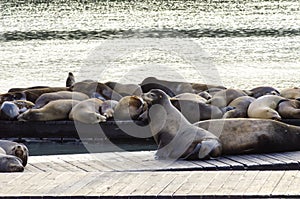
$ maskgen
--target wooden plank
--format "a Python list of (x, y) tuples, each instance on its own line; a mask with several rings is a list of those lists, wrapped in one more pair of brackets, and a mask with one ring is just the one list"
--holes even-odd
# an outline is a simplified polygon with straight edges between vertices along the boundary
[(217, 173), (217, 174), (213, 179), (209, 185), (204, 191), (203, 194), (206, 195), (219, 195), (223, 193), (220, 191), (222, 187), (225, 183), (229, 183), (226, 181), (232, 173), (232, 171), (220, 171), (215, 173)]
[[(235, 170), (243, 170), (245, 169), (243, 164), (240, 163), (235, 161), (228, 158), (226, 157), (228, 156), (225, 156), (219, 159), (218, 160), (218, 161), (223, 162), (226, 164), (230, 165), (231, 168)], [(229, 155), (228, 157), (230, 157)]]
[(245, 169), (254, 168), (259, 166), (260, 165), (256, 162), (250, 160), (252, 159), (243, 158), (245, 157), (242, 155), (237, 155), (235, 156), (227, 156), (227, 158), (242, 164), (244, 165)]
[(254, 156), (254, 157), (268, 162), (271, 164), (268, 167), (268, 168), (273, 169), (279, 169), (283, 170), (288, 168), (285, 162), (281, 161), (277, 159), (272, 158), (269, 156), (264, 155), (266, 154), (262, 154), (256, 155), (258, 154), (254, 154), (250, 156)]
[(259, 171), (258, 173), (253, 180), (253, 181), (248, 187), (245, 191), (244, 195), (250, 196), (255, 195), (259, 192), (261, 188), (265, 183), (269, 177), (271, 173), (270, 171)]
[(203, 173), (204, 172), (198, 173), (200, 172), (191, 172), (191, 175), (188, 175), (186, 178), (186, 179), (177, 190), (175, 189), (174, 188), (171, 192), (172, 196), (184, 196), (188, 194), (193, 188), (199, 180), (200, 179), (202, 179)]
[(300, 171), (298, 171), (295, 175), (293, 179), (294, 180), (291, 180), (290, 184), (287, 188), (286, 191), (286, 195), (295, 196), (299, 196), (300, 194), (300, 188), (299, 190), (300, 182)]
[(176, 172), (175, 174), (175, 178), (164, 188), (159, 194), (159, 196), (172, 196), (187, 180), (192, 174), (192, 172)]
[(246, 171), (242, 177), (240, 178), (238, 183), (233, 190), (232, 189), (231, 195), (236, 195), (240, 196), (244, 195), (244, 194), (248, 188), (252, 183), (256, 176), (259, 172), (260, 171)]
[[(298, 171), (297, 171), (291, 170), (293, 171), (285, 171), (283, 176), (272, 192), (272, 195), (276, 196), (277, 195), (282, 196), (287, 194), (287, 190), (288, 188), (295, 178), (296, 174), (297, 176)], [(299, 190), (299, 187), (298, 188)]]
[(202, 168), (202, 170), (217, 170), (217, 169), (216, 165), (211, 164), (202, 160), (197, 160), (193, 161), (190, 161), (193, 163), (200, 166), (199, 169)]
[(165, 172), (160, 178), (161, 179), (157, 180), (155, 184), (152, 185), (154, 186), (149, 186), (149, 189), (146, 189), (146, 191), (145, 195), (158, 196), (159, 196), (159, 192), (160, 193), (176, 178), (176, 174), (175, 176), (174, 173), (169, 172)]
[(226, 181), (218, 191), (219, 195), (224, 195), (222, 196), (230, 195), (235, 188), (238, 184), (241, 178), (242, 178), (246, 171), (233, 171), (230, 176), (229, 175)]
[(276, 159), (280, 161), (284, 161), (282, 162), (286, 163), (286, 167), (288, 167), (288, 169), (299, 169), (299, 165), (298, 161), (293, 160), (289, 158), (278, 153), (274, 153), (270, 154), (265, 154), (265, 156), (275, 159)]
[(210, 160), (205, 160), (205, 162), (216, 166), (218, 170), (227, 170), (231, 169), (231, 166), (230, 165), (223, 162), (218, 159), (212, 159)]
[(269, 176), (266, 180), (264, 184), (260, 187), (260, 189), (257, 193), (257, 194), (265, 196), (269, 196), (273, 193), (272, 192), (276, 186), (280, 181), (283, 175), (284, 175), (284, 171), (270, 171), (270, 175)]

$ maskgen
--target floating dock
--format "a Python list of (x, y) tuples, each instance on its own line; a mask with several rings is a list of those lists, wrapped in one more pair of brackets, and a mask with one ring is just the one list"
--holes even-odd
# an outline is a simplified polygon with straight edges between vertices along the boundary
[(230, 197), (300, 197), (300, 151), (279, 153), (227, 156), (212, 160), (196, 161), (177, 161), (155, 160), (153, 151), (144, 151), (142, 152), (118, 152), (87, 154), (59, 155), (45, 156), (33, 156), (29, 158), (29, 162), (23, 173), (0, 173), (0, 197), (34, 197), (38, 198), (57, 197), (70, 197), (79, 198), (84, 197), (101, 198), (105, 197), (126, 198), (196, 198)]

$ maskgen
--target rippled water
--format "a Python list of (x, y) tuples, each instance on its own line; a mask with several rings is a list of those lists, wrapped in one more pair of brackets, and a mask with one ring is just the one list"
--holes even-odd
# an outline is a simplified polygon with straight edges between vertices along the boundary
[[(7, 0), (1, 2), (1, 55), (0, 92), (4, 92), (11, 87), (21, 87), (39, 85), (64, 86), (67, 73), (71, 70), (78, 77), (85, 77), (90, 74), (90, 79), (97, 79), (101, 81), (111, 80), (137, 83), (150, 74), (166, 79), (193, 81), (210, 81), (203, 74), (199, 74), (192, 70), (195, 66), (185, 59), (181, 55), (155, 48), (148, 48), (151, 39), (163, 39), (161, 45), (168, 46), (164, 39), (178, 39), (172, 42), (170, 46), (178, 44), (177, 49), (183, 49), (188, 53), (198, 55), (195, 51), (206, 55), (198, 58), (197, 63), (207, 62), (201, 66), (201, 73), (204, 67), (218, 69), (213, 72), (226, 87), (250, 88), (261, 85), (271, 85), (280, 89), (291, 86), (298, 86), (298, 76), (300, 69), (300, 2), (296, 0), (274, 1), (252, 0), (240, 1), (236, 0), (190, 1), (88, 1), (43, 1), (13, 1)], [(128, 55), (116, 56), (103, 67), (103, 46), (112, 41), (117, 40), (132, 42), (138, 40), (145, 49), (132, 51)], [(113, 55), (118, 54), (123, 46), (112, 46), (109, 52)], [(190, 42), (183, 43), (179, 41), (183, 38), (188, 39), (199, 47), (190, 49)], [(101, 74), (87, 73), (98, 67), (102, 69)], [(102, 58), (97, 60), (94, 56)]]

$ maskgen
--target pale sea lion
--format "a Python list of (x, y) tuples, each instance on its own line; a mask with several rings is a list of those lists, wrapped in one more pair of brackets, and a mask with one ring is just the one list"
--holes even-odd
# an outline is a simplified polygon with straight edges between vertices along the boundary
[(143, 112), (147, 110), (147, 106), (146, 102), (141, 98), (143, 97), (136, 96), (132, 95), (134, 96), (126, 96), (122, 98), (116, 106), (115, 108), (114, 115), (114, 119), (119, 120), (136, 120)]
[(248, 110), (249, 105), (255, 100), (255, 98), (248, 96), (242, 96), (235, 99), (231, 102), (230, 102), (228, 106), (235, 108), (232, 110), (227, 111), (223, 116), (223, 118), (247, 118), (248, 116), (247, 112)]
[(276, 110), (279, 103), (283, 101), (287, 100), (287, 99), (280, 96), (274, 95), (265, 95), (260, 97), (255, 100), (249, 105), (247, 113), (249, 118), (253, 118), (272, 119), (281, 120), (281, 116), (279, 114)]
[(99, 99), (103, 101), (108, 100), (114, 100), (118, 101), (123, 97), (118, 93), (116, 92), (106, 85), (102, 83), (97, 82), (92, 80), (87, 80), (89, 81), (83, 81), (74, 83), (71, 87), (70, 86), (71, 91), (75, 91), (84, 93), (90, 97), (98, 98)]
[(41, 108), (39, 109), (30, 109), (23, 113), (18, 116), (18, 120), (21, 121), (40, 121), (61, 120), (65, 120), (69, 119), (69, 114), (73, 106), (80, 102), (79, 101), (68, 99), (63, 99), (65, 100), (60, 100), (52, 101), (47, 104)]
[(175, 106), (191, 124), (202, 120), (213, 119), (222, 118), (223, 114), (222, 110), (219, 108), (215, 106), (201, 102), (198, 102), (190, 100), (180, 99), (176, 99), (172, 98), (170, 100), (173, 106)]
[(207, 101), (208, 100), (196, 94), (192, 93), (184, 93), (174, 96), (174, 98), (183, 100), (187, 100), (194, 101), (200, 103), (200, 102), (202, 103), (206, 103)]
[(28, 161), (29, 152), (27, 147), (24, 144), (10, 141), (6, 140), (0, 140), (0, 147), (4, 150), (7, 155), (12, 155), (17, 157), (21, 159), (22, 161), (22, 165), (25, 167)]
[(158, 149), (156, 153), (156, 158), (167, 159), (177, 159), (181, 158), (186, 159), (202, 159), (210, 157), (218, 157), (221, 153), (221, 146), (217, 137), (205, 130), (192, 125), (191, 123), (187, 121), (183, 115), (173, 106), (168, 98), (167, 94), (162, 91), (157, 89), (154, 89), (142, 96), (147, 101), (149, 108), (148, 110), (149, 126), (155, 140), (158, 145)]
[(266, 86), (259, 86), (261, 87), (257, 87), (245, 92), (248, 93), (249, 96), (256, 98), (260, 97), (264, 95), (280, 95), (279, 91), (276, 89), (272, 87)]
[(68, 75), (66, 82), (66, 87), (68, 87), (72, 86), (75, 82), (75, 78), (72, 72), (69, 72)]
[(140, 86), (136, 84), (125, 84), (114, 82), (109, 81), (104, 84), (106, 85), (112, 89), (116, 92), (123, 96), (130, 96), (132, 95), (141, 96), (143, 92)]
[(242, 96), (247, 96), (247, 94), (241, 90), (239, 89), (233, 89), (229, 88), (229, 89), (222, 90), (214, 94), (212, 98), (206, 102), (215, 106), (221, 107), (225, 107), (228, 106), (229, 103), (235, 99)]
[(80, 102), (72, 108), (72, 109), (69, 115), (69, 119), (77, 121), (88, 124), (95, 124), (97, 123), (106, 121), (106, 117), (100, 114), (100, 109), (103, 102), (102, 100), (95, 98), (91, 98), (93, 99), (88, 99)]
[(90, 97), (83, 93), (74, 91), (75, 92), (67, 91), (59, 91), (57, 92), (45, 93), (40, 96), (36, 101), (35, 104), (35, 108), (40, 108), (42, 107), (51, 101), (54, 101), (60, 99), (71, 99), (81, 101), (88, 99)]
[(286, 100), (288, 101), (283, 101), (278, 104), (277, 110), (281, 117), (287, 119), (300, 119), (300, 101), (298, 100)]
[(300, 127), (286, 124), (278, 121), (270, 120), (266, 119), (240, 118), (232, 118), (228, 119), (222, 119), (201, 121), (193, 125), (208, 130), (219, 138), (222, 145), (222, 154), (232, 154), (255, 153), (280, 152), (287, 151), (300, 150)]
[(19, 158), (11, 155), (1, 154), (0, 155), (0, 172), (23, 172), (24, 170), (24, 166), (23, 168), (22, 162)]
[(280, 91), (280, 95), (285, 98), (290, 99), (296, 99), (300, 98), (300, 88), (296, 87), (292, 88), (286, 88)]

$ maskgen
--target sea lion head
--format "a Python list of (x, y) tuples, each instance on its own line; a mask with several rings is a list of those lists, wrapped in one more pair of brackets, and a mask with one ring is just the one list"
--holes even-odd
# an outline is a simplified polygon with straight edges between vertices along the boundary
[(26, 166), (28, 158), (28, 149), (25, 145), (21, 144), (19, 144), (15, 146), (12, 149), (12, 155), (14, 155), (22, 160), (22, 165), (25, 166)]
[(154, 104), (163, 104), (167, 101), (170, 101), (167, 99), (169, 99), (168, 95), (163, 91), (159, 89), (151, 89), (148, 93), (144, 93), (142, 96), (142, 98), (146, 101), (149, 106), (150, 104), (150, 106)]
[(20, 172), (24, 171), (24, 168), (22, 164), (22, 160), (20, 158), (10, 155), (0, 155), (0, 171), (5, 172)]

